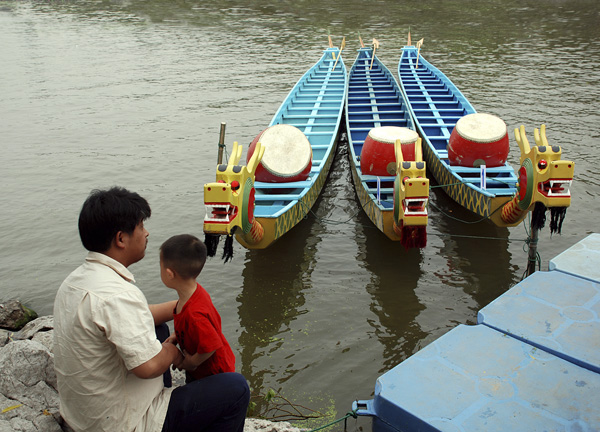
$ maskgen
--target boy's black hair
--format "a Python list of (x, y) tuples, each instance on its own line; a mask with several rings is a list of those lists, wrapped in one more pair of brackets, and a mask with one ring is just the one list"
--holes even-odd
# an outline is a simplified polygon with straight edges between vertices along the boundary
[(164, 267), (171, 269), (181, 277), (187, 279), (196, 279), (200, 273), (206, 261), (207, 255), (207, 250), (205, 244), (195, 236), (187, 234), (180, 234), (170, 238), (163, 243), (160, 248), (161, 257)]
[(113, 187), (107, 190), (93, 190), (84, 203), (80, 212), (78, 224), (80, 237), (84, 247), (89, 251), (104, 253), (109, 249), (116, 234), (120, 231), (131, 234), (137, 225), (151, 216), (151, 210), (147, 201), (138, 194), (121, 187)]

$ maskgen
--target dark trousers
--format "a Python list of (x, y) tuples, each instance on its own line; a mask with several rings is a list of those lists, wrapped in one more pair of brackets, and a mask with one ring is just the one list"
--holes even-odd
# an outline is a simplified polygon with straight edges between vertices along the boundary
[[(244, 425), (250, 394), (248, 385), (245, 378), (241, 374), (235, 373), (222, 373), (191, 382), (174, 390), (171, 396), (162, 432), (198, 432), (202, 431), (229, 432), (243, 432)], [(156, 327), (157, 338), (162, 342), (169, 336), (169, 330), (166, 323)], [(171, 377), (170, 370), (167, 370), (163, 376), (165, 387), (171, 387)]]
[(172, 393), (162, 432), (197, 432), (201, 431), (230, 432), (243, 432), (244, 425), (250, 394), (246, 380), (240, 373), (222, 373), (197, 380), (177, 388)]
[[(155, 327), (156, 336), (161, 343), (165, 341), (170, 335), (170, 331), (167, 324), (163, 323)], [(168, 388), (172, 387), (172, 376), (169, 368), (163, 375), (164, 386)]]

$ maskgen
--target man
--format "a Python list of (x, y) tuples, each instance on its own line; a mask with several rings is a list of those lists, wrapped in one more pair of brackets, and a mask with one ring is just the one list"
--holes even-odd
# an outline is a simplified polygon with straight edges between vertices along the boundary
[(149, 306), (143, 294), (134, 284), (134, 278), (127, 268), (144, 257), (149, 233), (144, 227), (144, 221), (152, 215), (147, 201), (139, 195), (122, 188), (114, 187), (108, 190), (94, 190), (84, 203), (79, 216), (79, 231), (83, 245), (89, 252), (84, 263), (67, 277), (59, 289), (54, 303), (55, 337), (54, 354), (62, 416), (74, 431), (148, 432), (161, 431), (242, 431), (249, 398), (248, 386), (243, 376), (235, 373), (221, 374), (174, 389), (164, 387), (162, 376), (172, 364), (179, 365), (184, 358), (172, 339), (162, 343), (156, 338), (155, 326), (172, 319), (175, 301)]

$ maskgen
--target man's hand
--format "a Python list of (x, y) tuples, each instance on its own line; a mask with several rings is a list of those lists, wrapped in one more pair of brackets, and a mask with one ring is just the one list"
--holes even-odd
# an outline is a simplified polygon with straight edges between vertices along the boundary
[(162, 349), (156, 356), (130, 371), (138, 377), (144, 379), (156, 378), (166, 372), (171, 364), (180, 363), (183, 359), (183, 355), (174, 343), (169, 341), (171, 338), (170, 336), (166, 341), (162, 343)]

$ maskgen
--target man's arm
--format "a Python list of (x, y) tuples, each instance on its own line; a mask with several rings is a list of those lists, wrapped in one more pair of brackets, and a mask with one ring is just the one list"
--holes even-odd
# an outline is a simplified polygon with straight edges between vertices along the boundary
[(154, 319), (155, 325), (159, 325), (167, 322), (173, 320), (173, 313), (175, 306), (176, 308), (177, 300), (167, 302), (158, 304), (152, 304), (148, 306)]
[(181, 363), (183, 359), (183, 355), (179, 349), (172, 343), (166, 340), (162, 345), (161, 351), (151, 359), (131, 370), (131, 372), (139, 378), (146, 379), (155, 378), (165, 373), (172, 363), (178, 364)]

